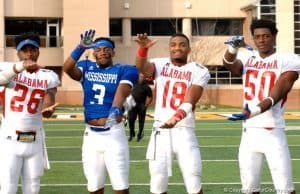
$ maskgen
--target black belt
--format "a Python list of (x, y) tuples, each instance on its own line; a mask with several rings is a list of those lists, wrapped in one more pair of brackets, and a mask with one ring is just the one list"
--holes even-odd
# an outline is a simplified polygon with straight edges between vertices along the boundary
[(94, 126), (89, 126), (90, 130), (97, 132), (102, 132), (110, 130), (110, 127), (102, 127), (98, 126), (100, 127)]

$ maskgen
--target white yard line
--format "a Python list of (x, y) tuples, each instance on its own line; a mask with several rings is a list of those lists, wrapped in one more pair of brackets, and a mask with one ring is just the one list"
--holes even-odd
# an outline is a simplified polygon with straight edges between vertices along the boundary
[[(86, 186), (86, 184), (78, 183), (74, 183), (76, 184), (40, 184), (40, 186), (45, 187), (61, 187), (78, 186)], [(206, 185), (239, 185), (242, 183), (238, 182), (204, 182), (201, 184)], [(149, 186), (149, 183), (130, 183), (130, 186)], [(172, 182), (167, 184), (170, 185), (176, 185), (174, 186), (180, 185), (184, 185), (184, 183)], [(260, 184), (265, 185), (269, 185), (274, 183), (271, 182), (263, 182)], [(292, 183), (296, 184), (300, 184), (300, 182), (298, 181)], [(111, 184), (104, 184), (107, 186), (111, 186)]]
[[(200, 148), (225, 148), (223, 147), (230, 148), (235, 148), (240, 146), (238, 145), (200, 145)], [(51, 149), (81, 149), (81, 146), (49, 146), (46, 148)], [(129, 148), (134, 149), (143, 148), (147, 148), (146, 144), (145, 146), (129, 146)], [(300, 145), (289, 145), (289, 147), (299, 147)]]
[[(234, 159), (230, 160), (202, 160), (202, 162), (238, 162), (238, 160)], [(55, 163), (59, 164), (70, 163), (76, 164), (77, 163), (82, 163), (82, 161), (50, 161), (50, 163)], [(131, 160), (130, 163), (143, 163), (148, 162), (148, 160)], [(290, 159), (293, 161), (300, 161), (300, 158), (295, 158), (297, 159)]]
[[(204, 138), (227, 138), (238, 137), (242, 137), (239, 135), (234, 135), (228, 136), (230, 135), (225, 136), (213, 135), (215, 136), (211, 135), (209, 136), (197, 136), (195, 137)], [(82, 136), (46, 136), (46, 139), (62, 139), (77, 138), (82, 138)], [(287, 137), (299, 137), (300, 135), (300, 134), (298, 135), (287, 135)], [(144, 136), (145, 139), (147, 139), (151, 136)]]

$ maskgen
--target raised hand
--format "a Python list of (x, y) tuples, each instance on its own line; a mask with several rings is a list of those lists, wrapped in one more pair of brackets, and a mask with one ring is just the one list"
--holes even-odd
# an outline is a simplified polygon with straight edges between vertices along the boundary
[(24, 69), (29, 70), (36, 69), (38, 66), (37, 62), (30, 59), (26, 60), (24, 60), (23, 65)]
[(141, 48), (149, 48), (153, 46), (157, 41), (158, 40), (153, 40), (149, 39), (147, 33), (143, 33), (145, 34), (137, 34), (137, 37), (135, 41), (136, 41)]
[(81, 45), (87, 48), (91, 48), (93, 43), (93, 39), (95, 35), (95, 30), (90, 30), (92, 29), (85, 31), (85, 33), (80, 35), (81, 39), (80, 44)]
[(232, 47), (237, 49), (243, 47), (249, 50), (253, 50), (253, 48), (246, 44), (244, 40), (244, 37), (242, 36), (234, 36), (228, 40), (224, 42), (224, 44), (228, 44), (228, 45), (232, 46)]

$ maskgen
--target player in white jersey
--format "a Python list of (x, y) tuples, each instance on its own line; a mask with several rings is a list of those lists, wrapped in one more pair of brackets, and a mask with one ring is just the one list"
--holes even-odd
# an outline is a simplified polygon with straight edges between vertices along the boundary
[(42, 69), (38, 66), (37, 61), (39, 54), (39, 47), (40, 41), (39, 36), (29, 33), (16, 37), (17, 54), (21, 62), (11, 63), (1, 63), (0, 81), (1, 89), (0, 94), (3, 112), (0, 133), (0, 148), (1, 162), (0, 173), (1, 185), (0, 194), (16, 194), (20, 175), (22, 179), (22, 190), (23, 194), (35, 194), (39, 193), (40, 185), (40, 178), (43, 174), (45, 168), (49, 168), (49, 164), (46, 152), (42, 119), (43, 116), (49, 118), (53, 113), (56, 107), (55, 100), (56, 89), (60, 82), (57, 75), (51, 70)]
[(189, 40), (184, 34), (175, 34), (170, 38), (169, 47), (170, 57), (153, 59), (147, 62), (147, 50), (156, 42), (149, 39), (146, 34), (138, 34), (137, 41), (139, 47), (136, 59), (136, 64), (139, 70), (146, 76), (153, 76), (155, 79), (156, 89), (155, 120), (150, 140), (147, 151), (147, 159), (149, 159), (149, 166), (151, 178), (150, 189), (152, 193), (167, 193), (168, 182), (168, 178), (171, 174), (172, 161), (174, 155), (176, 156), (183, 175), (185, 185), (188, 193), (198, 194), (202, 194), (201, 180), (202, 168), (200, 151), (195, 132), (195, 117), (194, 112), (196, 104), (202, 95), (203, 90), (211, 76), (208, 71), (203, 65), (192, 62), (188, 63), (187, 58), (190, 51), (191, 50)]
[(294, 82), (298, 79), (298, 75), (300, 71), (300, 58), (294, 54), (275, 52), (274, 48), (276, 37), (278, 31), (274, 22), (266, 20), (254, 20), (250, 28), (257, 51), (247, 51), (237, 53), (239, 48), (247, 46), (242, 36), (236, 36), (225, 43), (230, 45), (224, 56), (223, 61), (224, 65), (235, 75), (243, 76), (244, 102), (245, 107), (242, 113), (238, 114), (233, 114), (230, 120), (243, 120), (243, 132), (239, 150), (239, 161), (242, 186), (242, 191), (247, 194), (254, 193), (260, 193), (260, 177), (264, 159), (265, 157), (270, 169), (275, 189), (278, 194), (296, 194), (292, 179), (291, 159), (285, 133), (285, 121), (283, 117), (288, 92), (292, 89)]

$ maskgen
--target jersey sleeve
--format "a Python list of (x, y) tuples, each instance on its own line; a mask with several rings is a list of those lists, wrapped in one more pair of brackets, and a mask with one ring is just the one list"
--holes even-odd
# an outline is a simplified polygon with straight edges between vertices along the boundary
[(47, 71), (49, 78), (50, 82), (49, 83), (48, 89), (55, 88), (60, 85), (60, 81), (57, 74), (54, 72), (50, 70), (48, 70), (48, 73)]
[[(242, 62), (243, 66), (245, 65), (249, 59), (250, 57), (254, 57), (255, 58), (257, 54), (258, 54), (256, 50), (252, 51), (250, 51), (246, 49), (241, 48), (242, 50), (238, 52), (237, 56), (237, 60), (238, 59)], [(245, 73), (245, 68), (243, 67), (243, 73)]]
[(284, 65), (282, 67), (282, 73), (285, 72), (290, 71), (294, 71), (298, 73), (299, 75), (300, 71), (300, 57), (298, 55), (294, 54), (283, 54), (286, 55), (282, 57), (284, 60)]
[(126, 83), (130, 85), (131, 85), (132, 88), (133, 86), (133, 85), (137, 83), (138, 77), (138, 71), (136, 67), (129, 65), (120, 65), (123, 67), (122, 70), (121, 74), (120, 83)]
[(87, 67), (88, 67), (90, 63), (93, 63), (89, 60), (82, 60), (76, 63), (76, 67), (80, 69), (83, 74), (87, 69)]
[[(211, 77), (209, 72), (207, 68), (200, 64), (195, 63), (195, 70), (193, 73), (194, 77), (193, 75), (193, 77), (192, 84), (194, 85), (198, 85), (204, 87), (206, 87), (210, 78)], [(194, 72), (198, 72), (196, 73), (194, 73)]]

